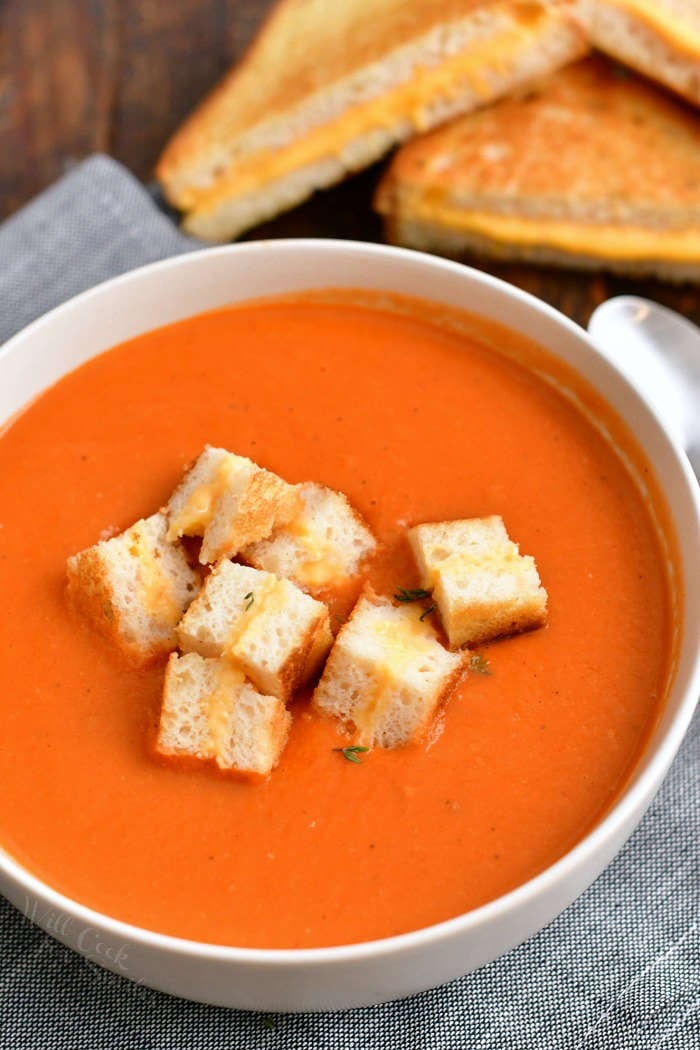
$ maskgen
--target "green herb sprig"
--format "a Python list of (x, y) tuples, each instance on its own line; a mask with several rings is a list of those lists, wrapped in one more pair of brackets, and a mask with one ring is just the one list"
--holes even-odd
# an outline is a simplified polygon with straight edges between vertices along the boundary
[(369, 751), (367, 746), (354, 745), (341, 748), (333, 748), (334, 752), (340, 753), (349, 761), (355, 764), (362, 764), (362, 759), (358, 756)]
[(244, 597), (245, 604), (244, 608), (246, 612), (249, 610), (253, 604), (255, 600), (253, 592), (248, 592)]
[(414, 589), (398, 588), (397, 592), (393, 596), (396, 601), (403, 603), (410, 603), (426, 599), (431, 597), (431, 591), (419, 588)]
[(482, 654), (474, 652), (471, 656), (469, 664), (470, 670), (481, 675), (487, 675), (491, 674), (490, 666), (488, 661)]

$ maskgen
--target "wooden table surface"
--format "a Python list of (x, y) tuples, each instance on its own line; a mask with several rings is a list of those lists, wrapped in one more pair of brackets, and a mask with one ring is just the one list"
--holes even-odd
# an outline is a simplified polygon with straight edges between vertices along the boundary
[[(173, 129), (244, 49), (272, 0), (0, 0), (0, 219), (7, 216), (78, 161), (96, 151), (108, 152), (126, 165), (139, 178), (148, 183), (157, 156)], [(583, 324), (593, 308), (607, 296), (624, 293), (644, 294), (674, 307), (700, 323), (700, 290), (652, 282), (624, 281), (601, 275), (583, 275), (523, 266), (487, 265), (482, 267), (546, 299)], [(313, 198), (309, 203), (253, 232), (248, 236), (329, 236), (368, 240), (381, 240), (381, 227), (369, 206), (379, 170), (379, 166)]]

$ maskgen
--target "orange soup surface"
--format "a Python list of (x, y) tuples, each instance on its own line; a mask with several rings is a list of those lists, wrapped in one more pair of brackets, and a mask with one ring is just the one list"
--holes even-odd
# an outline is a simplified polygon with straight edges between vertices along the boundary
[[(567, 397), (528, 368), (538, 351), (515, 336), (471, 322), (460, 332), (400, 303), (360, 303), (339, 294), (335, 303), (313, 298), (254, 303), (206, 314), (144, 335), (104, 353), (60, 381), (19, 416), (0, 438), (0, 670), (0, 843), (26, 867), (65, 895), (120, 919), (161, 932), (229, 946), (310, 947), (357, 942), (410, 931), (461, 914), (522, 884), (572, 848), (610, 807), (632, 771), (658, 712), (668, 675), (671, 604), (664, 557), (646, 500), (612, 447)], [(343, 491), (371, 525), (383, 548), (367, 575), (381, 594), (419, 584), (404, 535), (406, 525), (499, 513), (522, 552), (534, 555), (549, 598), (549, 626), (480, 648), (490, 674), (470, 672), (444, 709), (428, 741), (395, 751), (374, 750), (355, 765), (336, 750), (349, 742), (332, 721), (309, 713), (307, 696), (295, 701), (292, 734), (277, 771), (264, 783), (245, 783), (206, 767), (185, 769), (155, 759), (150, 748), (159, 706), (164, 666), (127, 670), (65, 603), (65, 558), (158, 509), (205, 443), (227, 447), (296, 482), (314, 480)]]

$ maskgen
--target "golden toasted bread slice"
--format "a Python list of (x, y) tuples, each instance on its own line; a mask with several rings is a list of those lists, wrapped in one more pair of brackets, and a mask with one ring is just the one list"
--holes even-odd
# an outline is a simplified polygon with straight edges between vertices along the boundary
[(553, 75), (535, 92), (505, 100), (407, 144), (396, 155), (377, 191), (375, 206), (385, 216), (387, 236), (392, 242), (457, 257), (470, 253), (494, 257), (637, 274), (652, 274), (671, 280), (700, 280), (700, 122), (693, 110), (599, 56), (587, 59)]
[(580, 0), (580, 13), (593, 45), (608, 54), (678, 93), (700, 107), (700, 4), (695, 0)]
[(313, 193), (374, 162), (400, 141), (507, 93), (516, 86), (559, 67), (584, 53), (589, 44), (570, 0), (367, 0), (329, 4), (326, 0), (280, 0), (243, 59), (176, 133), (160, 159), (156, 173), (169, 200), (185, 213), (185, 229), (206, 240), (226, 240), (300, 202)]

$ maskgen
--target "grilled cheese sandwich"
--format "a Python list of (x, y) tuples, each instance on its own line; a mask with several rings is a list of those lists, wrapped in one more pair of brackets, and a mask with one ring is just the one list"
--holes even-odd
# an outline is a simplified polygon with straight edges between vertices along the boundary
[(375, 205), (385, 218), (387, 237), (395, 243), (458, 257), (471, 252), (503, 259), (520, 259), (580, 268), (608, 269), (623, 273), (654, 274), (673, 280), (700, 280), (700, 122), (688, 109), (630, 73), (620, 76), (616, 67), (602, 57), (587, 59), (559, 72), (526, 95), (504, 101), (415, 140), (399, 150), (378, 188)]
[(422, 0), (410, 5), (400, 0), (353, 0), (330, 11), (324, 0), (281, 0), (244, 59), (174, 137), (161, 158), (156, 172), (170, 201), (185, 212), (185, 229), (207, 240), (225, 240), (307, 198), (313, 191), (341, 180), (349, 172), (367, 166), (408, 136), (497, 98), (583, 54), (589, 45), (574, 12), (574, 0)]

